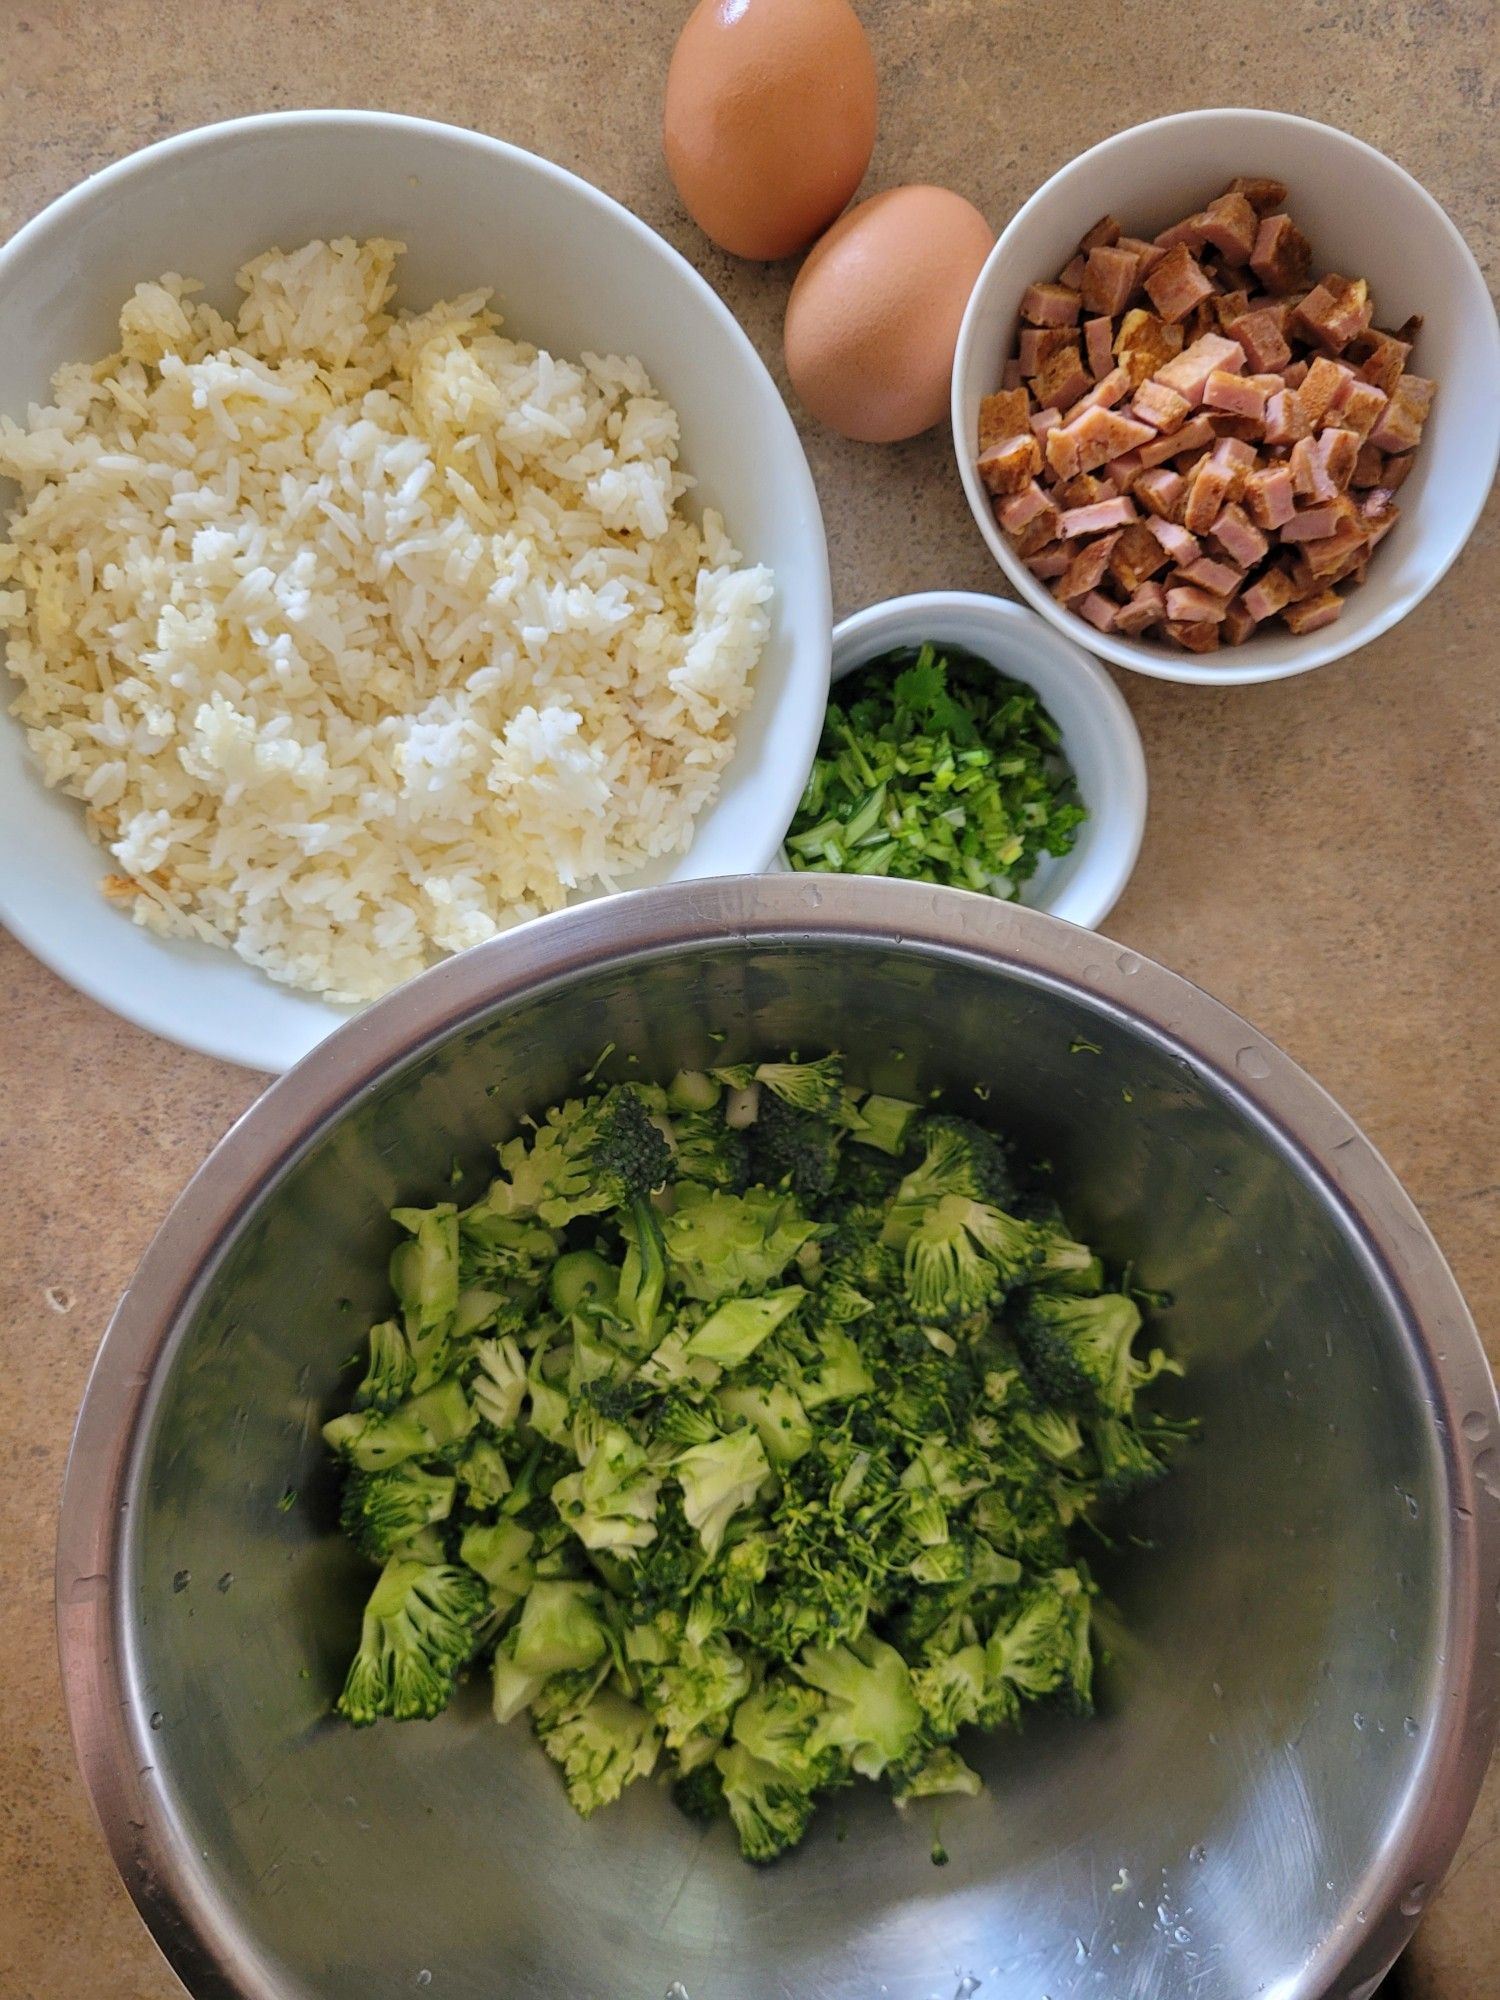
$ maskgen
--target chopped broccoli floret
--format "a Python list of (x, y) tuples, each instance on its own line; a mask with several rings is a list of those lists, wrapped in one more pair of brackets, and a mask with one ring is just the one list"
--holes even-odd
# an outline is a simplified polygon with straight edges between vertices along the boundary
[(851, 1136), (856, 1142), (898, 1158), (906, 1147), (913, 1121), (920, 1115), (920, 1106), (905, 1100), (872, 1094), (863, 1098), (858, 1105), (858, 1122), (851, 1127)]
[(684, 1512), (689, 1525), (696, 1529), (705, 1552), (710, 1556), (717, 1554), (733, 1516), (751, 1503), (771, 1470), (758, 1434), (748, 1425), (710, 1441), (693, 1445), (673, 1460), (672, 1471), (682, 1489)]
[(684, 1644), (674, 1657), (642, 1673), (642, 1700), (662, 1732), (667, 1748), (678, 1752), (696, 1737), (707, 1737), (713, 1745), (725, 1735), (732, 1714), (749, 1691), (751, 1670), (745, 1658), (726, 1640), (716, 1636), (699, 1645)]
[(568, 1798), (580, 1816), (588, 1817), (599, 1807), (617, 1799), (627, 1784), (652, 1772), (661, 1742), (642, 1708), (609, 1690), (596, 1694), (588, 1704), (545, 1727), (539, 1718), (536, 1731), (548, 1755), (561, 1765)]
[(471, 1399), (479, 1416), (497, 1432), (509, 1432), (518, 1423), (527, 1388), (527, 1366), (517, 1342), (509, 1335), (479, 1342), (475, 1349), (476, 1368), (469, 1386)]
[(458, 1482), (452, 1473), (427, 1471), (408, 1461), (387, 1472), (352, 1473), (343, 1490), (340, 1519), (344, 1531), (366, 1557), (383, 1563), (397, 1547), (428, 1526), (447, 1518), (454, 1502)]
[(804, 1288), (791, 1286), (758, 1298), (732, 1298), (721, 1304), (688, 1336), (683, 1350), (686, 1358), (711, 1361), (726, 1369), (740, 1365), (797, 1310), (806, 1295)]
[(752, 1179), (768, 1187), (785, 1187), (804, 1205), (816, 1204), (829, 1194), (837, 1174), (844, 1135), (841, 1129), (824, 1118), (796, 1108), (769, 1091), (761, 1094), (757, 1118), (749, 1130), (749, 1160)]
[(949, 1741), (961, 1727), (980, 1721), (986, 1710), (987, 1667), (984, 1647), (975, 1642), (938, 1655), (912, 1670), (913, 1690), (922, 1709), (930, 1735), (940, 1742)]
[(750, 1423), (756, 1429), (772, 1466), (790, 1465), (812, 1448), (815, 1432), (802, 1402), (791, 1386), (772, 1378), (762, 1383), (748, 1380), (727, 1385), (718, 1394), (719, 1407), (729, 1415)]
[(674, 1172), (679, 1188), (684, 1181), (731, 1193), (742, 1193), (751, 1181), (749, 1147), (746, 1130), (728, 1127), (721, 1110), (699, 1112), (675, 1112), (671, 1120), (674, 1146)]
[(369, 1357), (366, 1372), (355, 1392), (355, 1407), (391, 1408), (409, 1395), (415, 1370), (414, 1356), (401, 1323), (393, 1319), (373, 1324), (369, 1331)]
[(590, 1454), (579, 1472), (556, 1481), (549, 1496), (559, 1515), (586, 1548), (627, 1555), (648, 1545), (656, 1536), (655, 1518), (661, 1475), (648, 1465), (646, 1451), (622, 1425), (600, 1422)]
[(842, 1771), (842, 1754), (819, 1739), (819, 1728), (827, 1707), (823, 1697), (814, 1687), (803, 1685), (777, 1671), (735, 1708), (731, 1734), (760, 1762), (780, 1771), (788, 1781), (810, 1791), (837, 1781)]
[(911, 1672), (898, 1650), (868, 1633), (848, 1644), (804, 1652), (792, 1668), (799, 1677), (825, 1694), (828, 1704), (815, 1732), (817, 1741), (842, 1753), (856, 1772), (873, 1777), (910, 1755), (923, 1726), (923, 1713), (912, 1687)]
[(841, 1102), (843, 1083), (842, 1059), (835, 1053), (811, 1062), (760, 1063), (754, 1067), (753, 1075), (756, 1082), (787, 1104), (803, 1112), (827, 1116), (837, 1111)]
[(926, 1119), (921, 1130), (924, 1152), (921, 1162), (906, 1175), (899, 1186), (884, 1228), (884, 1241), (900, 1249), (923, 1212), (946, 1196), (960, 1196), (993, 1208), (1003, 1208), (1013, 1197), (1014, 1189), (1003, 1149), (993, 1135), (966, 1120), (937, 1114)]
[(460, 1544), (460, 1560), (484, 1579), (492, 1588), (518, 1600), (530, 1590), (535, 1579), (530, 1557), (535, 1540), (534, 1534), (514, 1520), (503, 1519), (493, 1523), (474, 1523), (464, 1529)]
[(386, 1564), (365, 1607), (361, 1642), (337, 1704), (338, 1712), (359, 1727), (384, 1715), (397, 1719), (425, 1719), (437, 1715), (449, 1702), (456, 1672), (472, 1653), (478, 1625), (489, 1607), (482, 1581), (466, 1569), (396, 1557)]
[(876, 1382), (862, 1355), (858, 1341), (838, 1321), (827, 1320), (815, 1332), (789, 1325), (778, 1334), (777, 1347), (801, 1402), (810, 1415), (830, 1403), (847, 1402), (871, 1394)]
[(724, 1808), (723, 1783), (715, 1763), (711, 1760), (694, 1766), (689, 1773), (678, 1778), (673, 1787), (673, 1802), (688, 1818), (702, 1822), (710, 1822), (718, 1818)]
[(797, 1845), (804, 1836), (816, 1802), (816, 1793), (786, 1778), (780, 1769), (758, 1759), (738, 1740), (717, 1754), (715, 1762), (724, 1800), (738, 1836), (742, 1853), (749, 1861), (767, 1863)]
[(1076, 1571), (1060, 1568), (1045, 1581), (1021, 1592), (1017, 1603), (1001, 1619), (986, 1644), (986, 1689), (989, 1702), (1005, 1705), (1013, 1713), (1021, 1697), (1035, 1699), (1069, 1688), (1079, 1704), (1087, 1706), (1091, 1692), (1091, 1653), (1089, 1645), (1090, 1600)]
[(1131, 1417), (1137, 1392), (1164, 1372), (1181, 1372), (1160, 1350), (1153, 1350), (1146, 1362), (1136, 1361), (1131, 1350), (1141, 1326), (1141, 1311), (1132, 1299), (1116, 1292), (1083, 1298), (1033, 1290), (1015, 1317), (1014, 1332), (1024, 1363), (1041, 1396), (1085, 1415)]
[(323, 1437), (332, 1449), (361, 1472), (383, 1471), (413, 1458), (444, 1454), (464, 1441), (474, 1428), (476, 1417), (459, 1383), (452, 1377), (389, 1412), (375, 1409), (348, 1413), (323, 1425)]
[(601, 1594), (585, 1583), (562, 1581), (535, 1581), (524, 1601), (512, 1648), (514, 1664), (526, 1672), (543, 1675), (589, 1667), (604, 1657), (609, 1645), (609, 1632), (603, 1620)]
[(931, 1750), (918, 1762), (905, 1768), (895, 1779), (892, 1794), (899, 1807), (914, 1799), (945, 1795), (976, 1796), (983, 1788), (983, 1780), (950, 1746), (940, 1746)]
[(758, 1292), (775, 1283), (798, 1252), (816, 1233), (816, 1225), (801, 1215), (791, 1197), (754, 1187), (739, 1196), (687, 1183), (678, 1185), (676, 1209), (662, 1223), (671, 1276), (688, 1297), (713, 1303), (739, 1293)]

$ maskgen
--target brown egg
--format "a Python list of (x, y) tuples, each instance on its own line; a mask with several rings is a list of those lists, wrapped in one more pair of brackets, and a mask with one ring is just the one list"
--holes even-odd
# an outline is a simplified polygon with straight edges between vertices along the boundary
[(662, 138), (669, 172), (688, 211), (708, 236), (735, 255), (760, 260), (780, 259), (803, 248), (842, 211), (863, 176), (872, 153), (876, 123), (876, 71), (865, 33), (847, 0), (700, 0), (677, 41), (667, 79)]
[(862, 441), (887, 442), (915, 435), (939, 422), (947, 412), (953, 359), (961, 319), (977, 276), (996, 239), (982, 215), (963, 197), (937, 186), (911, 185), (883, 192), (857, 205), (818, 241), (798, 274), (788, 302), (784, 335), (786, 364), (794, 389), (811, 414), (840, 433)]

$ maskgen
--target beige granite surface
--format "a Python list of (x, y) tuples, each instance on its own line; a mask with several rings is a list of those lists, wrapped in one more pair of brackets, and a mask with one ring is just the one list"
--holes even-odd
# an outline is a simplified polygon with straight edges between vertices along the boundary
[[(1153, 815), (1138, 873), (1109, 925), (1113, 935), (1185, 972), (1267, 1030), (1337, 1095), (1384, 1151), (1431, 1221), (1496, 1352), (1500, 1352), (1500, 1162), (1493, 1089), (1500, 1036), (1496, 508), (1453, 573), (1416, 615), (1357, 658), (1298, 681), (1219, 694), (1120, 677), (1148, 746)], [(118, 1887), (77, 1779), (58, 1698), (51, 1621), (52, 1527), (70, 1426), (99, 1333), (146, 1240), (194, 1166), (258, 1090), (257, 1078), (151, 1040), (71, 992), (8, 940), (0, 940), (0, 1754), (0, 1995), (6, 2000), (165, 2000), (178, 1991)], [(0, 0), (0, 233), (6, 233), (85, 174), (146, 142), (205, 121), (293, 104), (379, 106), (471, 125), (537, 149), (596, 181), (667, 234), (723, 292), (779, 375), (779, 318), (792, 271), (738, 266), (700, 239), (675, 203), (655, 142), (660, 81), (683, 6), (659, 0)], [(884, 82), (872, 187), (925, 178), (962, 190), (997, 224), (1065, 158), (1122, 125), (1202, 103), (1264, 103), (1344, 124), (1400, 160), (1444, 203), (1491, 274), (1496, 253), (1497, 16), (1472, 0), (1374, 6), (1363, 0), (1245, 0), (1207, 11), (1186, 0), (1059, 7), (1047, 0), (861, 0)], [(996, 587), (998, 581), (966, 511), (942, 434), (883, 451), (805, 431), (827, 518), (839, 610), (920, 586)], [(1500, 2000), (1500, 1785), (1493, 1774), (1457, 1863), (1412, 1948), (1408, 1991), (1425, 2000)]]

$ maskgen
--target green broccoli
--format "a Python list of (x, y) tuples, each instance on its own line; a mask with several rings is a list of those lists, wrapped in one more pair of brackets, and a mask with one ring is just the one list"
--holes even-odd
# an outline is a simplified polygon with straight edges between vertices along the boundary
[(900, 1249), (923, 1212), (946, 1196), (960, 1196), (999, 1210), (1014, 1199), (1014, 1185), (1001, 1143), (982, 1127), (961, 1118), (935, 1114), (924, 1121), (921, 1130), (924, 1152), (922, 1161), (905, 1176), (898, 1189), (884, 1228), (884, 1241)]
[(1033, 1224), (1037, 1253), (1030, 1275), (1030, 1283), (1052, 1291), (1091, 1295), (1103, 1290), (1105, 1278), (1103, 1261), (1084, 1244), (1073, 1239), (1061, 1222)]
[(447, 1518), (452, 1509), (458, 1483), (453, 1473), (428, 1472), (408, 1460), (386, 1472), (352, 1472), (344, 1487), (340, 1516), (342, 1529), (364, 1556), (383, 1564), (397, 1547), (425, 1528)]
[(367, 1408), (388, 1409), (403, 1401), (409, 1395), (416, 1368), (416, 1359), (400, 1321), (392, 1319), (373, 1324), (368, 1331), (369, 1356), (366, 1372), (355, 1392), (354, 1401), (357, 1409)]
[(798, 1109), (768, 1091), (760, 1095), (757, 1118), (747, 1131), (751, 1179), (767, 1187), (788, 1189), (804, 1206), (818, 1203), (829, 1194), (837, 1175), (844, 1133), (827, 1119)]
[[(696, 1545), (686, 1590), (689, 1601), (683, 1630), (688, 1643), (701, 1645), (720, 1632), (754, 1637), (762, 1600), (761, 1588), (770, 1570), (771, 1545), (769, 1536), (756, 1532), (729, 1539), (712, 1562), (702, 1556), (701, 1544)], [(736, 1522), (734, 1528), (737, 1536), (742, 1524)]]
[(723, 1796), (745, 1857), (756, 1863), (769, 1862), (798, 1844), (805, 1834), (816, 1803), (816, 1793), (786, 1778), (776, 1766), (761, 1762), (738, 1740), (716, 1755), (715, 1764)]
[(743, 1364), (798, 1308), (806, 1296), (805, 1289), (793, 1285), (757, 1298), (732, 1298), (719, 1305), (687, 1338), (683, 1351), (686, 1359), (711, 1361), (726, 1369)]
[(779, 1771), (790, 1782), (810, 1792), (838, 1782), (842, 1774), (842, 1754), (816, 1738), (827, 1707), (823, 1697), (814, 1687), (800, 1684), (779, 1671), (771, 1673), (762, 1684), (740, 1702), (733, 1715), (731, 1734), (758, 1761)]
[(586, 1316), (612, 1316), (618, 1295), (619, 1271), (597, 1252), (589, 1248), (564, 1252), (552, 1266), (548, 1278), (548, 1298), (554, 1310), (563, 1318), (577, 1312)]
[(527, 1366), (517, 1342), (509, 1335), (479, 1342), (474, 1351), (475, 1368), (469, 1384), (470, 1398), (479, 1417), (496, 1431), (502, 1434), (513, 1430), (519, 1420), (527, 1389)]
[(459, 1294), (459, 1236), (457, 1208), (449, 1201), (428, 1210), (402, 1207), (391, 1210), (391, 1219), (409, 1232), (409, 1239), (396, 1246), (389, 1260), (389, 1276), (409, 1331), (438, 1328), (450, 1322), (457, 1309)]
[(465, 1505), (472, 1511), (485, 1511), (500, 1505), (512, 1490), (511, 1473), (501, 1448), (491, 1437), (476, 1431), (471, 1437), (463, 1456), (456, 1468), (458, 1482), (463, 1488)]
[(804, 1652), (792, 1667), (797, 1676), (826, 1695), (828, 1705), (817, 1725), (814, 1740), (843, 1754), (855, 1772), (875, 1778), (889, 1765), (902, 1762), (915, 1746), (923, 1726), (923, 1713), (912, 1687), (911, 1672), (898, 1650), (868, 1633), (850, 1643)]
[(579, 1472), (555, 1481), (549, 1497), (558, 1514), (586, 1548), (629, 1556), (656, 1538), (655, 1518), (661, 1475), (649, 1467), (645, 1450), (625, 1427), (600, 1420), (595, 1427), (595, 1439)]
[(726, 1385), (718, 1394), (718, 1406), (729, 1416), (751, 1424), (758, 1433), (767, 1456), (774, 1468), (793, 1463), (813, 1447), (815, 1433), (807, 1412), (792, 1386), (772, 1378), (763, 1382), (747, 1380)]
[(547, 1754), (561, 1765), (568, 1797), (575, 1810), (585, 1818), (603, 1805), (616, 1801), (628, 1783), (650, 1774), (655, 1764), (661, 1742), (643, 1709), (607, 1688), (579, 1709), (545, 1726), (539, 1718), (535, 1729)]
[(444, 1454), (467, 1439), (477, 1420), (458, 1380), (450, 1378), (390, 1411), (374, 1409), (352, 1412), (324, 1423), (322, 1435), (331, 1448), (360, 1472), (385, 1471), (409, 1459)]
[(578, 1810), (590, 1813), (664, 1758), (684, 1811), (731, 1818), (747, 1856), (767, 1861), (803, 1837), (818, 1797), (858, 1776), (881, 1775), (898, 1802), (976, 1791), (980, 1780), (952, 1747), (960, 1730), (1010, 1724), (1030, 1701), (1091, 1701), (1093, 1585), (1078, 1559), (1081, 1535), (1113, 1500), (1160, 1474), (1192, 1424), (1145, 1410), (1140, 1391), (1172, 1362), (1133, 1354), (1145, 1293), (1101, 1294), (1101, 1261), (1071, 1234), (1040, 1170), (1018, 1195), (1003, 1142), (978, 1124), (844, 1086), (837, 1058), (680, 1072), (670, 1083), (586, 1087), (500, 1148), (500, 1174), (479, 1203), (394, 1210), (405, 1237), (390, 1259), (396, 1310), (370, 1328), (368, 1361), (349, 1410), (325, 1427), (342, 1468), (344, 1533), (382, 1569), (340, 1709), (353, 1720), (436, 1714), (466, 1661), (488, 1656), (495, 1719), (528, 1714)]
[(1087, 1707), (1091, 1697), (1090, 1597), (1075, 1569), (1058, 1569), (1045, 1581), (1022, 1591), (1012, 1611), (1001, 1619), (985, 1645), (987, 1700), (1014, 1713), (1021, 1698), (1038, 1699), (1067, 1687), (1078, 1705)]
[(1182, 1372), (1159, 1350), (1153, 1350), (1146, 1362), (1136, 1361), (1131, 1350), (1141, 1326), (1141, 1311), (1129, 1296), (1111, 1293), (1085, 1298), (1032, 1290), (1014, 1318), (1013, 1330), (1022, 1359), (1039, 1393), (1049, 1401), (1087, 1416), (1130, 1417), (1137, 1392), (1164, 1372)]
[(585, 1583), (565, 1581), (535, 1581), (524, 1600), (510, 1653), (517, 1668), (541, 1676), (593, 1666), (604, 1657), (610, 1646), (610, 1633), (604, 1620), (602, 1594)]
[(840, 1109), (843, 1089), (842, 1058), (835, 1053), (811, 1062), (794, 1061), (720, 1066), (709, 1072), (713, 1077), (731, 1088), (743, 1090), (756, 1083), (798, 1110), (826, 1116)]
[(907, 1296), (916, 1312), (939, 1319), (966, 1316), (986, 1306), (1001, 1286), (1001, 1272), (981, 1253), (967, 1225), (969, 1213), (976, 1205), (956, 1196), (947, 1196), (921, 1214), (908, 1235), (904, 1255), (904, 1281)]
[(717, 1819), (725, 1809), (723, 1783), (715, 1763), (710, 1761), (692, 1766), (691, 1771), (675, 1780), (672, 1793), (674, 1803), (685, 1816), (698, 1822), (711, 1822)]
[(851, 1123), (850, 1136), (856, 1142), (897, 1159), (905, 1150), (913, 1121), (920, 1116), (920, 1107), (908, 1101), (887, 1096), (872, 1094), (862, 1097), (857, 1106), (857, 1122)]
[(1079, 1457), (1084, 1447), (1083, 1430), (1076, 1416), (1056, 1408), (1044, 1405), (1033, 1408), (1017, 1407), (1011, 1419), (1020, 1434), (1034, 1444), (1043, 1457), (1063, 1466)]
[(864, 1359), (858, 1342), (840, 1323), (829, 1318), (815, 1331), (792, 1325), (780, 1329), (775, 1349), (805, 1410), (811, 1415), (828, 1404), (852, 1401), (873, 1393), (876, 1381)]
[(642, 1701), (662, 1734), (667, 1749), (679, 1752), (695, 1738), (709, 1738), (710, 1753), (727, 1731), (730, 1717), (749, 1691), (751, 1675), (748, 1661), (723, 1637), (713, 1637), (699, 1645), (683, 1644), (675, 1657), (642, 1671)]
[(983, 1788), (983, 1780), (950, 1746), (940, 1746), (929, 1751), (918, 1761), (905, 1767), (894, 1777), (893, 1796), (897, 1806), (904, 1806), (914, 1799), (946, 1795), (976, 1796)]
[(713, 1303), (739, 1293), (760, 1291), (776, 1282), (799, 1251), (816, 1233), (816, 1225), (801, 1215), (791, 1197), (755, 1187), (740, 1195), (704, 1188), (690, 1182), (677, 1184), (677, 1208), (662, 1224), (671, 1277), (688, 1297)]
[(941, 1652), (912, 1670), (913, 1691), (921, 1708), (929, 1734), (939, 1742), (949, 1742), (961, 1727), (981, 1721), (986, 1709), (987, 1666), (985, 1648), (974, 1641), (949, 1652)]
[(704, 1550), (711, 1557), (719, 1551), (731, 1518), (754, 1500), (771, 1469), (757, 1432), (748, 1425), (720, 1437), (691, 1446), (672, 1461), (672, 1471), (682, 1490), (685, 1518), (698, 1534)]
[(570, 1415), (568, 1394), (547, 1371), (554, 1352), (550, 1339), (543, 1339), (533, 1352), (526, 1374), (526, 1420), (532, 1431), (549, 1443), (564, 1447), (570, 1440)]
[(1168, 1469), (1170, 1453), (1194, 1427), (1189, 1423), (1170, 1423), (1156, 1417), (1143, 1424), (1107, 1416), (1087, 1426), (1087, 1436), (1097, 1467), (1100, 1486), (1107, 1497), (1118, 1499), (1163, 1477)]
[(472, 1523), (464, 1529), (460, 1542), (459, 1554), (461, 1562), (482, 1577), (492, 1590), (519, 1602), (531, 1590), (535, 1577), (530, 1557), (536, 1539), (533, 1533), (514, 1520), (503, 1519), (494, 1523)]
[(750, 1151), (746, 1130), (727, 1127), (720, 1111), (674, 1114), (671, 1121), (674, 1145), (674, 1171), (679, 1190), (683, 1183), (700, 1184), (707, 1188), (735, 1194), (743, 1193), (750, 1183)]
[(465, 1569), (397, 1556), (386, 1563), (365, 1608), (360, 1645), (336, 1705), (338, 1713), (357, 1726), (369, 1725), (382, 1715), (398, 1719), (426, 1719), (438, 1714), (449, 1702), (456, 1672), (471, 1656), (480, 1622), (489, 1608), (482, 1580)]

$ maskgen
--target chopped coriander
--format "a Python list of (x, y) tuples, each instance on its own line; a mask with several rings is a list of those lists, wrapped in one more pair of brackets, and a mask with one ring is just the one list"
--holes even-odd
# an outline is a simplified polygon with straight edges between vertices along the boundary
[(882, 875), (928, 881), (1012, 899), (1045, 856), (1070, 852), (1087, 811), (1077, 800), (1071, 772), (1060, 752), (1060, 732), (1033, 689), (1003, 676), (972, 654), (925, 645), (884, 654), (841, 682), (831, 695), (817, 758), (785, 846), (794, 870)]

